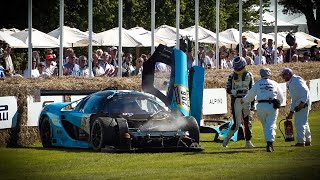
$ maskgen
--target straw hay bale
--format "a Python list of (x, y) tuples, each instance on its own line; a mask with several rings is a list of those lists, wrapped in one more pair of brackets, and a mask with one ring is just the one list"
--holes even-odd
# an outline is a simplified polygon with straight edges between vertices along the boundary
[[(38, 131), (37, 127), (27, 127), (27, 96), (32, 95), (34, 91), (39, 89), (46, 90), (102, 90), (111, 87), (116, 87), (119, 89), (127, 89), (141, 91), (141, 76), (137, 76), (133, 77), (125, 78), (111, 77), (97, 77), (93, 78), (71, 77), (52, 77), (37, 79), (11, 78), (7, 78), (0, 80), (1, 91), (0, 92), (0, 96), (16, 96), (18, 99), (18, 120), (16, 128), (0, 130), (0, 145), (4, 145), (12, 147), (23, 146), (37, 142), (39, 139)], [(316, 79), (320, 78), (320, 70), (319, 72), (320, 62), (309, 62), (307, 63), (290, 63), (279, 65), (267, 65), (263, 66), (271, 69), (272, 73), (271, 79), (275, 80), (280, 83), (285, 82), (278, 75), (284, 66), (292, 68), (295, 73), (303, 77), (305, 80)], [(225, 88), (228, 75), (232, 72), (232, 69), (224, 70), (217, 70), (211, 69), (206, 71), (205, 88)], [(170, 74), (168, 73), (155, 74), (155, 86), (164, 91), (167, 87), (164, 82), (169, 80)], [(259, 71), (262, 65), (257, 66), (247, 66), (248, 70), (253, 73), (255, 81), (260, 79)], [(203, 117), (206, 119), (221, 119), (225, 116), (231, 116), (230, 112), (228, 114), (208, 116)], [(288, 105), (285, 108), (280, 108), (280, 115), (283, 116), (288, 112)], [(315, 109), (319, 109), (319, 103), (313, 103), (312, 107)], [(230, 110), (230, 97), (228, 97), (228, 109)], [(287, 104), (291, 103), (288, 95), (287, 100)]]

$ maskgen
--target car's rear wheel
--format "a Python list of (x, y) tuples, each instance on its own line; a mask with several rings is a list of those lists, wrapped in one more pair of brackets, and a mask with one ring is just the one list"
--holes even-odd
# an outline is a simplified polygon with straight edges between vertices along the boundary
[(48, 148), (48, 147), (52, 147), (52, 131), (50, 122), (48, 116), (44, 116), (40, 122), (40, 129), (39, 127), (40, 132), (40, 136), (43, 147)]
[(116, 136), (115, 127), (117, 124), (115, 120), (109, 117), (96, 117), (93, 121), (91, 128), (90, 139), (92, 146), (95, 151), (101, 151), (101, 148), (103, 148), (107, 145), (111, 146), (115, 146), (118, 138)]

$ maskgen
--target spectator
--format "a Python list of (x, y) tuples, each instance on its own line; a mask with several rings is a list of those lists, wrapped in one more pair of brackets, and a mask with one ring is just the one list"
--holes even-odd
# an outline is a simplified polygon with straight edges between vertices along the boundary
[(311, 56), (309, 52), (305, 52), (303, 55), (303, 58), (302, 62), (306, 62), (310, 61), (311, 57), (309, 56)]
[(24, 77), (27, 78), (36, 78), (40, 77), (40, 74), (38, 69), (37, 68), (37, 60), (36, 58), (32, 58), (32, 62), (31, 77), (29, 73), (29, 68), (26, 68), (23, 73)]
[[(244, 34), (242, 37), (242, 42), (241, 42), (242, 44), (242, 48), (248, 49), (246, 48), (251, 48), (251, 43), (247, 41), (247, 38)], [(236, 51), (239, 56), (239, 47), (240, 49), (239, 45), (239, 43), (236, 47)]]
[(93, 63), (92, 61), (93, 65), (93, 73), (95, 77), (97, 77), (104, 76), (105, 74), (105, 72), (102, 66), (100, 65), (98, 55), (95, 53), (93, 53)]
[(292, 59), (291, 57), (291, 62), (299, 62), (298, 59), (299, 61), (299, 56), (297, 54), (293, 54)]
[(261, 60), (259, 54), (259, 50), (258, 48), (255, 52), (255, 56), (254, 63), (256, 65), (262, 64), (266, 64), (265, 50), (263, 48), (262, 51)]
[(100, 66), (102, 66), (105, 72), (105, 75), (108, 76), (113, 76), (114, 74), (115, 69), (113, 65), (111, 64), (111, 60), (110, 55), (106, 52), (104, 52), (102, 56), (103, 63), (100, 64)]
[(123, 77), (127, 77), (131, 76), (131, 74), (134, 70), (135, 69), (132, 64), (132, 61), (133, 57), (131, 53), (127, 53), (124, 59), (124, 61), (122, 65), (123, 70), (122, 71), (122, 75)]
[(11, 56), (11, 46), (10, 48), (9, 44), (5, 43), (3, 45), (3, 67), (5, 70), (6, 75), (10, 76), (14, 76), (15, 74), (15, 72), (12, 59)]
[(211, 50), (207, 53), (209, 54), (205, 57), (205, 63), (204, 61), (205, 67), (206, 69), (210, 69), (215, 67), (215, 63), (214, 65), (215, 61), (214, 52), (215, 51)]
[(226, 55), (227, 55), (225, 51), (218, 52), (220, 53), (220, 59), (219, 63), (220, 67), (219, 69), (227, 69), (228, 67), (227, 60), (226, 59)]
[(64, 64), (68, 63), (69, 61), (69, 56), (72, 54), (74, 54), (74, 50), (72, 48), (68, 48), (68, 50), (67, 48), (64, 54), (65, 58), (64, 59)]
[(245, 58), (247, 65), (253, 65), (254, 63), (253, 59), (249, 56), (248, 55), (248, 50), (244, 48), (243, 47), (243, 51), (242, 56)]
[(136, 60), (136, 65), (134, 71), (133, 70), (132, 75), (142, 75), (143, 68), (143, 64), (144, 62), (143, 57), (142, 59), (141, 57)]
[(277, 56), (277, 62), (276, 60), (275, 64), (283, 64), (283, 52), (282, 47), (278, 47), (277, 50), (278, 51)]
[(37, 51), (33, 51), (32, 54), (32, 58), (35, 58), (37, 62), (38, 65), (41, 61), (40, 59), (39, 52)]
[(76, 64), (76, 57), (75, 53), (71, 53), (68, 58), (68, 63), (64, 64), (63, 69), (63, 74), (67, 76), (69, 75), (74, 76), (75, 76), (79, 75), (80, 71), (80, 68), (78, 64)]
[(285, 62), (287, 62), (287, 63), (292, 61), (292, 59), (293, 55), (297, 54), (298, 56), (297, 48), (296, 50), (297, 46), (297, 43), (294, 43), (294, 44), (291, 48), (287, 50), (285, 58)]
[(266, 49), (266, 60), (267, 64), (275, 64), (274, 61), (274, 52), (275, 50), (273, 46), (273, 41), (272, 39), (268, 39), (268, 41)]
[(193, 67), (194, 63), (194, 59), (192, 53), (193, 52), (187, 52), (187, 66), (188, 70), (192, 68), (190, 67)]
[(310, 92), (308, 87), (304, 79), (299, 76), (295, 75), (292, 70), (288, 68), (284, 68), (281, 73), (282, 78), (287, 82), (288, 82), (287, 86), (290, 94), (291, 100), (290, 111), (287, 117), (286, 118), (287, 120), (291, 120), (294, 114), (295, 119), (294, 123), (295, 125), (297, 137), (297, 144), (294, 146), (310, 146), (311, 144), (311, 135), (310, 128), (308, 123), (308, 119), (310, 108), (311, 110)]
[[(80, 70), (79, 72), (79, 76), (86, 77), (90, 77), (90, 73), (89, 69), (87, 65), (88, 64), (87, 61), (87, 57), (85, 56), (80, 56), (79, 59), (79, 66)], [(94, 77), (94, 75), (92, 71), (91, 73), (91, 77)]]
[(39, 77), (48, 77), (49, 76), (47, 72), (46, 71), (46, 66), (44, 62), (40, 62), (38, 65)]

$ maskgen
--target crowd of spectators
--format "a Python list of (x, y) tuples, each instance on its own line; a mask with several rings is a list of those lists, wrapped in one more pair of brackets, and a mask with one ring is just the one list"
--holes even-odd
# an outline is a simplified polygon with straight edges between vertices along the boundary
[[(270, 64), (281, 64), (291, 62), (301, 62), (316, 61), (320, 61), (320, 49), (314, 46), (309, 49), (297, 50), (297, 42), (289, 49), (285, 50), (281, 47), (275, 48), (273, 39), (263, 39), (262, 42), (261, 59), (258, 52), (260, 52), (259, 47), (255, 49), (253, 45), (249, 42), (247, 40), (246, 36), (242, 36), (242, 56), (245, 58), (247, 65)], [(239, 45), (237, 45), (235, 49), (227, 48), (223, 46), (219, 48), (219, 58), (217, 64), (215, 53), (212, 49), (206, 52), (205, 48), (200, 47), (198, 59), (200, 64), (207, 68), (207, 69), (214, 68), (218, 65), (218, 68), (221, 69), (234, 68), (232, 63), (234, 58), (239, 55)], [(188, 63), (188, 67), (191, 67), (193, 65), (194, 61), (192, 57), (192, 51), (187, 54)], [(275, 55), (277, 51), (276, 58)]]
[[(118, 76), (119, 63), (118, 58), (118, 51), (117, 47), (109, 47), (104, 50), (100, 49), (96, 49), (92, 54), (92, 58), (88, 58), (84, 55), (77, 56), (73, 49), (69, 48), (65, 50), (63, 61), (63, 76), (75, 76), (90, 77), (90, 73), (88, 64), (92, 62), (92, 67), (91, 76), (98, 77), (106, 76), (111, 77)], [(315, 46), (308, 49), (304, 49), (303, 51), (297, 50), (297, 42), (289, 50), (283, 50), (282, 47), (275, 48), (274, 43), (272, 39), (263, 39), (263, 43), (261, 53), (262, 55), (260, 60), (259, 49), (255, 49), (253, 45), (249, 42), (247, 40), (246, 36), (242, 36), (242, 56), (246, 59), (247, 65), (268, 64), (280, 64), (288, 62), (297, 62), (320, 61), (320, 50)], [(31, 76), (29, 73), (29, 69), (25, 68), (20, 74), (15, 71), (13, 58), (14, 54), (9, 44), (0, 40), (0, 78), (6, 76), (17, 76), (29, 78), (33, 78), (54, 76), (58, 76), (59, 58), (53, 51), (52, 49), (46, 49), (44, 56), (40, 56), (39, 51), (33, 51), (32, 56)], [(239, 55), (239, 45), (234, 49), (223, 46), (221, 48), (220, 46), (218, 64), (215, 55), (215, 51), (208, 48), (202, 47), (199, 48), (198, 57), (198, 63), (207, 69), (213, 69), (217, 68), (222, 69), (233, 68), (233, 59)], [(122, 76), (125, 77), (140, 75), (142, 74), (143, 67), (143, 63), (149, 59), (150, 55), (143, 54), (139, 57), (133, 57), (132, 53), (128, 52), (126, 53), (122, 52)], [(155, 72), (169, 72), (171, 67), (163, 63), (157, 62), (155, 68)], [(195, 65), (194, 52), (186, 52), (188, 69)], [(25, 67), (28, 67), (26, 59), (25, 62)], [(277, 57), (275, 57), (275, 52), (277, 52)]]

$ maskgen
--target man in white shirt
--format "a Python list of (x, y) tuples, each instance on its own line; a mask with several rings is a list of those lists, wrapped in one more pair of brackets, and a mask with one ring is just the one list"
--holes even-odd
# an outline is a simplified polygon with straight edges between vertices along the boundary
[[(87, 65), (87, 60), (86, 56), (80, 56), (79, 59), (79, 68), (80, 70), (78, 76), (87, 77), (87, 78), (90, 77), (89, 69)], [(94, 77), (93, 71), (91, 71), (91, 77)]]
[(241, 101), (243, 103), (247, 103), (251, 102), (256, 98), (258, 102), (257, 107), (257, 114), (262, 124), (264, 133), (265, 140), (267, 143), (267, 152), (274, 152), (273, 143), (275, 141), (276, 129), (276, 122), (278, 114), (278, 109), (283, 101), (284, 97), (283, 93), (278, 83), (274, 81), (269, 79), (271, 72), (269, 68), (261, 68), (260, 71), (261, 79), (254, 84), (253, 86)]

